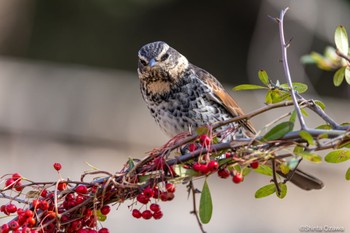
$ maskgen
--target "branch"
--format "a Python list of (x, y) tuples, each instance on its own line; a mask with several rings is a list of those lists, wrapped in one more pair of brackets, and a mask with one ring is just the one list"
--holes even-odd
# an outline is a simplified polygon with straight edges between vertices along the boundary
[(307, 128), (298, 103), (298, 101), (296, 97), (295, 90), (294, 90), (291, 77), (288, 63), (287, 50), (288, 46), (289, 48), (289, 43), (287, 44), (285, 43), (284, 30), (283, 21), (284, 23), (284, 17), (289, 8), (285, 8), (287, 9), (282, 10), (280, 14), (280, 18), (275, 22), (278, 22), (280, 39), (282, 51), (282, 58), (283, 66), (288, 85), (289, 85), (292, 99), (294, 104), (301, 128), (302, 129), (307, 130)]
[(196, 198), (195, 194), (196, 195), (198, 191), (195, 189), (192, 179), (189, 183), (188, 187), (190, 192), (192, 193), (193, 210), (190, 212), (195, 215), (196, 219), (202, 233), (206, 233), (206, 232), (203, 227), (203, 225), (200, 220), (199, 217), (196, 205)]

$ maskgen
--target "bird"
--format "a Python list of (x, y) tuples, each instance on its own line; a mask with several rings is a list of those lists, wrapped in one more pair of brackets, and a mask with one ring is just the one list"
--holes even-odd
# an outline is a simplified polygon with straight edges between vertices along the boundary
[[(143, 45), (138, 52), (138, 66), (137, 70), (140, 83), (140, 88), (142, 96), (152, 116), (163, 132), (171, 138), (179, 134), (187, 131), (194, 130), (202, 126), (207, 126), (239, 116), (244, 115), (244, 112), (230, 94), (225, 90), (223, 86), (215, 77), (205, 70), (190, 63), (186, 57), (163, 41), (156, 41)], [(229, 140), (248, 138), (253, 138), (256, 132), (251, 122), (246, 120), (242, 120), (221, 127), (217, 130), (221, 132), (229, 131)], [(305, 190), (320, 189), (324, 186), (321, 180), (298, 169), (294, 169), (291, 181), (292, 183)]]

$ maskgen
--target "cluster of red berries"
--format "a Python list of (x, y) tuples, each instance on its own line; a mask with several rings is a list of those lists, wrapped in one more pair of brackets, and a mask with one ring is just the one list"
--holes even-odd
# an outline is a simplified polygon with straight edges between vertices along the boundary
[(144, 205), (146, 205), (146, 209), (141, 212), (139, 209), (133, 209), (132, 214), (133, 217), (138, 218), (142, 218), (147, 220), (153, 217), (155, 220), (159, 219), (163, 217), (163, 213), (158, 203), (151, 203), (148, 210), (147, 205), (151, 200), (151, 198), (155, 199), (157, 202), (157, 200), (166, 201), (170, 201), (174, 199), (174, 193), (176, 190), (175, 185), (171, 183), (167, 183), (165, 186), (165, 190), (161, 191), (158, 186), (150, 187), (146, 187), (143, 191), (142, 193), (138, 194), (136, 198), (138, 202)]
[[(110, 208), (108, 205), (100, 206), (98, 210), (94, 211), (84, 205), (77, 206), (96, 194), (97, 188), (94, 186), (78, 185), (72, 190), (67, 191), (67, 181), (62, 181), (57, 184), (57, 190), (67, 192), (63, 197), (58, 200), (57, 211), (55, 205), (55, 191), (50, 190), (43, 188), (32, 201), (30, 207), (26, 209), (19, 208), (11, 202), (5, 205), (1, 205), (0, 211), (6, 215), (16, 215), (16, 217), (11, 221), (0, 226), (0, 233), (6, 233), (11, 231), (15, 233), (49, 233), (53, 232), (82, 233), (106, 233), (110, 232), (107, 228), (103, 228), (96, 230), (98, 219), (109, 214)], [(15, 173), (5, 181), (5, 189), (15, 189), (18, 191), (16, 188), (22, 179), (22, 177), (19, 173)], [(58, 172), (61, 168), (61, 164), (55, 162), (54, 167)], [(70, 209), (75, 208), (73, 211)]]

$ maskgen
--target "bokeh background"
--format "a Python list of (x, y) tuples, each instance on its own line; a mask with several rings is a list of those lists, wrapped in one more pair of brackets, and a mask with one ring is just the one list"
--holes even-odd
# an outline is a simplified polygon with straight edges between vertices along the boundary
[[(320, 52), (328, 45), (333, 45), (333, 37), (336, 26), (342, 24), (350, 31), (350, 2), (343, 0), (296, 0), (292, 1), (270, 0), (243, 1), (183, 0), (75, 0), (71, 1), (55, 0), (0, 0), (0, 174), (19, 172), (33, 180), (57, 180), (58, 176), (51, 166), (55, 162), (63, 163), (62, 176), (77, 180), (84, 171), (90, 169), (87, 162), (101, 169), (113, 172), (119, 170), (129, 157), (143, 158), (151, 148), (160, 146), (168, 140), (160, 131), (153, 122), (141, 98), (136, 70), (138, 49), (144, 44), (156, 40), (164, 40), (181, 52), (193, 63), (209, 71), (225, 84), (228, 90), (235, 85), (245, 83), (258, 83), (257, 74), (258, 69), (265, 69), (273, 80), (284, 80), (280, 57), (280, 49), (277, 25), (267, 16), (278, 16), (281, 9), (287, 6), (291, 8), (286, 17), (285, 28), (287, 38), (293, 38), (289, 53), (289, 60), (293, 79), (309, 84), (308, 98), (320, 99), (326, 103), (328, 113), (339, 122), (349, 121), (350, 89), (345, 83), (337, 89), (332, 85), (332, 72), (323, 72), (312, 66), (302, 66), (299, 57), (313, 50)], [(350, 187), (343, 177), (349, 165), (311, 164), (305, 161), (301, 166), (326, 182), (326, 187), (320, 191), (305, 192), (290, 185), (287, 197), (281, 200), (273, 196), (259, 200), (254, 198), (254, 191), (269, 182), (268, 177), (252, 174), (241, 185), (235, 185), (229, 180), (221, 180), (213, 176), (209, 180), (214, 202), (214, 213), (211, 222), (204, 228), (209, 232), (299, 232), (300, 226), (321, 227), (328, 226), (343, 227), (346, 232), (350, 232), (348, 217)], [(162, 204), (165, 216), (159, 221), (136, 220), (132, 218), (126, 203), (119, 207), (115, 205), (105, 224), (112, 232), (200, 232), (194, 217), (189, 214), (192, 205), (183, 186), (178, 188), (175, 199), (171, 202)], [(232, 93), (246, 112), (263, 105), (264, 93), (257, 91)], [(258, 129), (284, 111), (278, 110), (252, 120)], [(311, 127), (322, 123), (312, 113), (307, 121)], [(196, 183), (201, 188), (202, 180)]]

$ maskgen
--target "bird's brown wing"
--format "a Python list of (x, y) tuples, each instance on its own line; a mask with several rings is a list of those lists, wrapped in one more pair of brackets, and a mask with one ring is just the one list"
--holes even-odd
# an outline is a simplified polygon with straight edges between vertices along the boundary
[[(195, 72), (200, 79), (212, 89), (214, 96), (212, 99), (221, 105), (234, 117), (244, 115), (244, 113), (233, 98), (229, 95), (220, 83), (216, 78), (206, 71), (202, 69), (191, 64), (192, 67)], [(243, 120), (239, 123), (251, 132), (251, 133), (255, 134), (256, 132), (251, 122)]]

